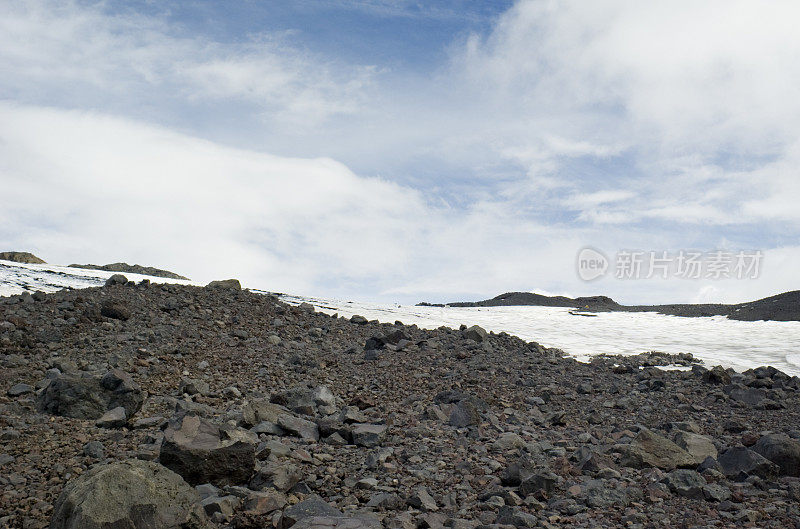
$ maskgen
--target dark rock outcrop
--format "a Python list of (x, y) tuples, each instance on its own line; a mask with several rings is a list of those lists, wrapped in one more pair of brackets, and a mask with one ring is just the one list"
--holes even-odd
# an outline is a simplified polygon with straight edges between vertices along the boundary
[(220, 428), (212, 422), (191, 413), (173, 419), (165, 430), (160, 453), (160, 463), (178, 473), (188, 482), (193, 485), (212, 483), (219, 486), (248, 483), (255, 469), (255, 444), (258, 438), (245, 430)]
[(40, 395), (37, 401), (38, 408), (45, 413), (81, 419), (97, 420), (108, 411), (118, 407), (124, 408), (127, 418), (131, 417), (141, 409), (144, 397), (141, 388), (128, 374), (116, 369), (101, 377), (71, 375), (61, 375), (51, 381)]
[(46, 264), (46, 261), (43, 260), (29, 252), (24, 252), (8, 251), (6, 252), (0, 252), (0, 260), (4, 260), (9, 261), (27, 264)]

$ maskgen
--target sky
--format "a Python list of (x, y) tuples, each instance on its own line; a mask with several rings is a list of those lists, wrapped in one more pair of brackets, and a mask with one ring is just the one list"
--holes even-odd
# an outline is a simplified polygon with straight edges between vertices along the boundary
[[(54, 264), (132, 262), (170, 269), (199, 281), (238, 276), (246, 286), (302, 295), (391, 302), (441, 302), (487, 298), (509, 290), (572, 295), (605, 294), (625, 303), (740, 302), (800, 288), (796, 273), (800, 257), (800, 43), (794, 28), (800, 9), (797, 1), (569, 1), (388, 0), (96, 1), (0, 0), (0, 250), (31, 251)], [(677, 255), (682, 251), (759, 255), (757, 277), (678, 277), (616, 277), (625, 251)], [(599, 251), (608, 261), (608, 273), (588, 282), (578, 273), (578, 253), (587, 246)]]

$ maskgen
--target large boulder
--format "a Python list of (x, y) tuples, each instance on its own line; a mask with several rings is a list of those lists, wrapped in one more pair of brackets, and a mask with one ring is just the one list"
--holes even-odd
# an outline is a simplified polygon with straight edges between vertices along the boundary
[(703, 487), (706, 485), (706, 481), (697, 471), (686, 469), (679, 469), (666, 474), (662, 481), (672, 492), (682, 496), (694, 499), (703, 499), (704, 495)]
[(770, 461), (778, 465), (780, 475), (785, 476), (792, 476), (796, 477), (800, 476), (800, 443), (784, 434), (769, 434), (760, 438), (757, 443), (753, 446), (753, 450)]
[(212, 281), (206, 285), (206, 288), (215, 289), (220, 289), (241, 290), (241, 286), (240, 282), (236, 279), (228, 279), (226, 280), (218, 280)]
[(279, 415), (288, 414), (288, 409), (280, 405), (269, 402), (267, 399), (256, 399), (244, 405), (242, 409), (242, 423), (249, 427), (254, 426), (263, 422), (267, 422), (277, 424)]
[(717, 449), (710, 438), (696, 433), (681, 431), (676, 434), (674, 440), (676, 444), (690, 454), (694, 459), (698, 466), (709, 457), (716, 459), (718, 455)]
[(296, 413), (312, 416), (319, 414), (324, 415), (335, 413), (336, 409), (337, 399), (333, 393), (325, 385), (317, 386), (299, 385), (271, 395), (270, 401), (275, 404), (281, 405)]
[(481, 343), (488, 339), (488, 334), (486, 330), (481, 327), (477, 325), (473, 325), (467, 329), (464, 334), (466, 338), (470, 339), (476, 342)]
[(37, 405), (40, 411), (51, 414), (81, 419), (97, 420), (110, 410), (120, 407), (124, 408), (128, 420), (141, 409), (144, 397), (141, 389), (126, 372), (115, 369), (108, 372), (102, 377), (87, 377), (76, 375), (61, 375), (51, 381), (38, 398)]
[(719, 456), (718, 462), (724, 474), (730, 478), (741, 481), (752, 475), (760, 477), (764, 479), (774, 479), (778, 473), (778, 466), (767, 459), (758, 453), (743, 446), (737, 446), (729, 449)]
[(192, 485), (211, 483), (221, 486), (247, 483), (255, 470), (255, 446), (258, 440), (256, 435), (245, 430), (234, 428), (222, 428), (192, 413), (172, 419), (165, 431), (160, 453), (160, 462), (180, 475)]
[(200, 505), (198, 493), (177, 474), (157, 463), (140, 460), (130, 460), (95, 467), (67, 483), (54, 506), (50, 529), (201, 529), (209, 527), (205, 513)]
[(695, 458), (670, 440), (647, 429), (642, 429), (629, 445), (623, 448), (622, 465), (637, 468), (655, 467), (668, 471), (677, 468), (686, 468), (696, 466)]

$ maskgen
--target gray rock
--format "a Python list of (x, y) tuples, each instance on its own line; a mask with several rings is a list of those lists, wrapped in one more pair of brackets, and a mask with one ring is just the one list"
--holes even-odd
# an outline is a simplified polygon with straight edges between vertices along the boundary
[(75, 375), (63, 375), (53, 379), (37, 399), (37, 405), (40, 411), (54, 415), (93, 420), (99, 419), (106, 411), (122, 406), (128, 418), (132, 417), (142, 407), (143, 397), (141, 389), (128, 374), (116, 369), (108, 372), (104, 377), (82, 377)]
[(405, 503), (399, 495), (395, 493), (380, 492), (372, 496), (366, 505), (368, 508), (372, 508), (380, 510), (399, 510), (405, 508)]
[(282, 514), (280, 526), (283, 529), (291, 527), (303, 519), (313, 517), (342, 517), (343, 513), (323, 500), (319, 496), (314, 494), (302, 501), (285, 509)]
[(380, 424), (361, 424), (357, 423), (353, 425), (352, 431), (353, 445), (369, 448), (379, 446), (383, 441), (386, 434), (387, 426)]
[(314, 389), (304, 386), (296, 386), (289, 389), (272, 395), (270, 399), (270, 402), (284, 406), (293, 412), (311, 416), (315, 414), (316, 410), (316, 405), (314, 399)]
[(277, 423), (279, 415), (290, 413), (288, 409), (280, 405), (272, 403), (267, 399), (255, 399), (244, 405), (242, 409), (242, 422), (247, 426), (253, 426), (264, 421), (272, 423)]
[(318, 441), (320, 436), (318, 427), (316, 423), (303, 419), (299, 417), (287, 414), (283, 414), (278, 417), (277, 425), (291, 434), (299, 437), (305, 440)]
[(181, 383), (179, 391), (189, 395), (194, 395), (198, 394), (203, 395), (208, 395), (210, 392), (210, 388), (209, 384), (202, 380), (198, 379), (183, 379)]
[(225, 496), (211, 496), (206, 498), (201, 501), (201, 504), (207, 515), (211, 516), (216, 513), (220, 513), (223, 519), (229, 519), (234, 514), (234, 510), (238, 508), (241, 502), (241, 501), (238, 497), (231, 495)]
[(337, 516), (312, 516), (303, 518), (292, 526), (292, 529), (382, 529), (383, 526), (378, 518), (368, 514), (360, 514), (351, 517)]
[(84, 445), (83, 450), (85, 456), (98, 460), (102, 460), (105, 456), (103, 444), (98, 441), (90, 441)]
[(255, 446), (258, 438), (252, 433), (239, 429), (224, 429), (196, 415), (186, 415), (172, 420), (164, 433), (160, 454), (160, 462), (182, 476), (192, 485), (211, 483), (220, 486), (247, 483), (255, 470)]
[(289, 490), (299, 483), (303, 476), (299, 468), (293, 464), (287, 463), (273, 462), (258, 470), (251, 480), (249, 485), (252, 490), (263, 490), (271, 488), (281, 492), (285, 492)]
[(535, 494), (546, 497), (550, 496), (556, 488), (559, 481), (559, 476), (548, 470), (537, 470), (536, 472), (522, 480), (519, 487), (520, 494), (524, 497), (531, 494)]
[(695, 471), (686, 469), (678, 469), (669, 473), (662, 479), (662, 483), (667, 485), (670, 491), (684, 497), (695, 499), (704, 499), (703, 487), (706, 485), (706, 481), (701, 475)]
[(779, 470), (778, 466), (754, 451), (742, 446), (738, 446), (729, 449), (718, 457), (718, 461), (723, 473), (731, 479), (740, 480), (745, 480), (748, 476), (753, 475), (766, 479), (774, 479), (777, 475)]
[(408, 498), (407, 503), (411, 506), (417, 509), (428, 512), (434, 512), (439, 510), (436, 502), (425, 487), (420, 487)]
[(241, 285), (238, 279), (227, 279), (225, 280), (218, 280), (212, 281), (206, 285), (206, 288), (213, 289), (220, 289), (241, 290)]
[(54, 529), (115, 529), (120, 528), (143, 529), (205, 529), (209, 527), (208, 520), (199, 503), (199, 495), (179, 475), (156, 463), (138, 460), (131, 460), (95, 467), (67, 483), (54, 506), (50, 527)]
[(623, 456), (622, 465), (637, 468), (656, 467), (664, 470), (672, 470), (676, 468), (684, 468), (696, 466), (695, 458), (670, 440), (646, 429), (642, 429), (630, 444), (622, 448)]
[(485, 342), (488, 338), (488, 334), (486, 330), (481, 327), (477, 325), (473, 325), (465, 331), (465, 337), (479, 343)]
[(717, 384), (726, 385), (731, 383), (731, 378), (729, 374), (720, 366), (714, 366), (711, 370), (705, 371), (702, 376), (703, 380), (709, 383), (713, 384)]
[(684, 431), (680, 431), (675, 436), (674, 440), (676, 444), (690, 454), (698, 465), (703, 462), (706, 458), (710, 457), (716, 459), (718, 455), (717, 450), (711, 439), (705, 436), (694, 433)]
[(284, 507), (287, 503), (287, 496), (281, 492), (274, 490), (268, 490), (266, 491), (254, 491), (250, 493), (244, 501), (243, 508), (246, 512), (257, 515), (269, 514)]
[(594, 479), (586, 482), (582, 487), (581, 495), (582, 502), (587, 506), (593, 508), (607, 508), (613, 505), (622, 506), (626, 506), (630, 504), (629, 492), (634, 489), (630, 487), (626, 488), (614, 487), (612, 483), (599, 479)]
[(451, 426), (458, 428), (479, 425), (481, 421), (481, 415), (479, 410), (475, 403), (470, 399), (465, 399), (458, 402), (453, 408), (448, 419)]
[(108, 278), (105, 283), (105, 286), (124, 285), (128, 283), (127, 277), (121, 274), (114, 274)]
[(127, 415), (124, 408), (120, 406), (104, 413), (96, 422), (96, 426), (103, 428), (121, 428), (127, 424)]
[(131, 318), (132, 313), (124, 303), (118, 300), (108, 299), (101, 306), (101, 310), (100, 312), (102, 316), (118, 320), (125, 321)]
[(10, 397), (17, 397), (26, 394), (34, 392), (34, 387), (28, 384), (19, 383), (14, 385), (8, 389), (7, 394)]
[(800, 476), (800, 442), (797, 441), (784, 434), (770, 434), (761, 437), (752, 449), (756, 452), (777, 465), (779, 469), (779, 475), (784, 476), (792, 476), (796, 477)]
[(726, 487), (717, 483), (713, 483), (703, 486), (702, 489), (704, 498), (708, 501), (720, 502), (729, 500), (731, 496), (731, 491)]

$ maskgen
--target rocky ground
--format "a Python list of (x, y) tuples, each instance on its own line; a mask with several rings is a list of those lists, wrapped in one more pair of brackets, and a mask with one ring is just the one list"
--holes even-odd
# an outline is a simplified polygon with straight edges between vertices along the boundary
[[(116, 275), (107, 287), (0, 298), (0, 526), (79, 528), (210, 527), (379, 529), (511, 527), (743, 527), (776, 528), (800, 527), (800, 449), (798, 423), (800, 380), (766, 367), (743, 373), (698, 367), (689, 356), (600, 357), (585, 365), (537, 344), (475, 328), (423, 330), (410, 326), (333, 317), (238, 289), (236, 281), (200, 287), (127, 283)], [(677, 362), (688, 366), (682, 371), (664, 371), (654, 366)]]

